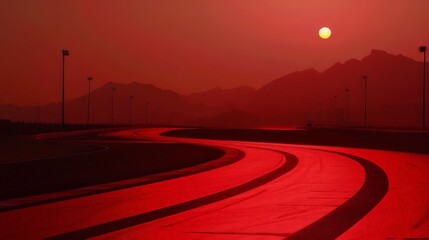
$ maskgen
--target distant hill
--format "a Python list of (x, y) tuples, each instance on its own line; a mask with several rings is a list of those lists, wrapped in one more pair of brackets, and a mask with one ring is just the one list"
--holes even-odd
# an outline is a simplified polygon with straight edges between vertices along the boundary
[[(345, 125), (348, 121), (353, 126), (362, 126), (364, 122), (364, 84), (363, 75), (367, 75), (367, 126), (374, 127), (414, 128), (421, 127), (422, 71), (422, 63), (400, 55), (393, 55), (380, 50), (372, 50), (369, 55), (360, 60), (352, 59), (342, 63), (337, 63), (322, 72), (311, 69), (295, 72), (274, 80), (257, 90), (246, 86), (230, 89), (214, 88), (203, 92), (183, 95), (148, 84), (143, 84), (136, 82), (125, 84), (109, 83), (91, 92), (91, 123), (112, 123), (112, 87), (116, 88), (113, 100), (113, 123), (130, 123), (130, 96), (134, 96), (132, 109), (133, 111), (132, 120), (134, 124), (147, 123), (149, 118), (149, 123), (170, 124), (188, 124), (199, 126), (211, 126), (246, 127), (259, 125), (284, 126), (296, 125), (303, 126), (310, 122), (314, 125), (324, 124), (328, 126)], [(0, 118), (25, 121), (60, 122), (61, 103), (54, 103), (45, 106), (37, 107), (33, 106), (21, 107), (10, 105), (0, 105)], [(66, 123), (86, 123), (88, 97), (86, 95), (66, 102)]]
[(210, 127), (231, 128), (250, 128), (259, 126), (261, 123), (259, 117), (256, 116), (243, 111), (237, 110), (232, 110), (227, 112), (223, 112), (215, 116), (211, 117), (200, 118), (192, 123), (193, 125), (203, 127)]
[(231, 89), (224, 89), (219, 87), (210, 89), (206, 91), (198, 93), (194, 93), (183, 96), (187, 101), (193, 104), (202, 105), (207, 107), (227, 109), (228, 110), (241, 107), (247, 103), (253, 96), (253, 94), (257, 91), (253, 88), (248, 86), (242, 86)]
[(261, 88), (255, 93), (253, 98), (245, 109), (254, 114), (262, 117), (268, 120), (268, 124), (280, 124), (301, 123), (304, 116), (302, 116), (311, 104), (312, 98), (319, 91), (320, 91), (323, 84), (320, 81), (320, 73), (313, 69), (311, 69), (292, 73), (284, 77), (275, 80), (267, 84)]
[[(177, 124), (182, 125), (191, 124), (195, 126), (216, 126), (215, 119), (223, 119), (222, 126), (234, 126), (239, 127), (238, 122), (243, 123), (242, 119), (252, 119), (247, 122), (254, 124), (253, 118), (250, 117), (241, 112), (232, 111), (233, 108), (243, 104), (243, 101), (248, 100), (248, 95), (256, 90), (248, 87), (241, 87), (231, 90), (217, 90), (193, 95), (196, 102), (191, 103), (182, 96), (172, 91), (161, 89), (149, 84), (142, 84), (137, 82), (133, 82), (128, 84), (109, 83), (97, 89), (91, 91), (91, 100), (90, 123), (99, 123), (130, 124), (130, 111), (132, 103), (132, 124)], [(39, 107), (31, 106), (22, 107), (11, 105), (0, 105), (0, 119), (9, 119), (16, 121), (56, 123), (60, 122), (61, 107), (61, 103), (55, 103)], [(88, 96), (86, 95), (78, 98), (66, 101), (65, 106), (65, 119), (66, 123), (86, 123), (87, 119), (87, 110)], [(214, 101), (205, 101), (199, 102), (195, 99), (203, 100), (206, 93), (208, 99), (217, 99)], [(113, 122), (112, 119), (112, 93), (113, 95)], [(131, 102), (130, 96), (134, 96)]]
[[(184, 124), (195, 109), (177, 93), (167, 90), (163, 90), (152, 85), (134, 82), (127, 84), (109, 83), (91, 92), (91, 100), (90, 123), (112, 123), (112, 94), (113, 92), (113, 124), (122, 123), (127, 124), (130, 120), (130, 96), (133, 96), (132, 105), (132, 120), (134, 124), (142, 123), (146, 123), (149, 116), (149, 122), (165, 124)], [(60, 122), (61, 103), (55, 103), (40, 107), (19, 107), (8, 105), (0, 106), (0, 118), (8, 118), (14, 120), (27, 121)], [(65, 118), (67, 123), (85, 123), (87, 118), (87, 106), (88, 96), (86, 95), (81, 97), (67, 101), (65, 105)], [(112, 92), (112, 87), (116, 89)]]
[[(370, 54), (361, 60), (352, 59), (343, 63), (337, 63), (322, 73), (312, 69), (292, 73), (271, 82), (256, 91), (255, 95), (250, 104), (246, 106), (245, 111), (264, 117), (266, 122), (274, 124), (291, 124), (304, 125), (307, 121), (342, 122), (346, 121), (348, 109), (350, 122), (356, 126), (364, 124), (364, 84), (363, 75), (367, 75), (367, 126), (396, 127), (417, 127), (421, 125), (422, 73), (422, 63), (400, 55), (396, 56), (380, 50), (372, 50)], [(349, 89), (348, 95), (345, 89)]]

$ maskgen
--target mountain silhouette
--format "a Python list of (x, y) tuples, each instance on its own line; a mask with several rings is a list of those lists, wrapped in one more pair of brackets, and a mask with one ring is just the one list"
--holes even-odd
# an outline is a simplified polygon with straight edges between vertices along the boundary
[[(343, 63), (337, 63), (322, 72), (311, 69), (297, 71), (272, 81), (257, 90), (247, 86), (243, 86), (232, 89), (213, 88), (203, 92), (184, 95), (168, 90), (164, 90), (152, 85), (135, 82), (127, 84), (109, 83), (91, 92), (91, 104), (90, 123), (112, 123), (112, 88), (117, 88), (113, 93), (113, 123), (128, 124), (132, 118), (133, 124), (153, 123), (158, 124), (191, 124), (195, 126), (215, 126), (241, 127), (260, 125), (291, 125), (306, 126), (310, 121), (312, 125), (341, 126), (350, 125), (356, 127), (363, 126), (364, 122), (365, 90), (363, 76), (367, 76), (367, 126), (372, 127), (401, 128), (417, 128), (421, 126), (422, 110), (422, 63), (401, 55), (393, 55), (381, 50), (372, 50), (370, 54), (360, 60), (351, 59)], [(0, 118), (21, 121), (60, 122), (61, 103), (54, 103), (39, 107), (30, 106), (22, 107), (11, 105), (0, 105)], [(67, 123), (86, 123), (88, 95), (66, 101), (65, 117)], [(134, 97), (130, 109), (130, 96)], [(132, 108), (132, 117), (129, 116)]]
[(247, 86), (241, 86), (231, 89), (224, 89), (219, 87), (213, 88), (203, 92), (197, 93), (193, 93), (186, 95), (184, 95), (185, 99), (189, 102), (193, 104), (199, 104), (204, 105), (208, 107), (217, 107), (232, 103), (236, 107), (242, 105), (248, 101), (256, 91), (254, 88)]
[(194, 121), (192, 125), (201, 127), (222, 128), (250, 128), (259, 126), (261, 123), (259, 117), (248, 113), (241, 110), (232, 109), (232, 110), (226, 112), (222, 112), (217, 115), (210, 117), (204, 117)]
[(182, 96), (190, 103), (196, 105), (203, 109), (210, 110), (205, 112), (205, 115), (212, 116), (216, 115), (220, 113), (226, 113), (236, 109), (243, 109), (244, 106), (248, 104), (249, 100), (253, 98), (253, 94), (257, 91), (253, 88), (248, 86), (242, 86), (231, 89), (224, 89), (219, 87), (213, 88), (203, 92), (187, 94)]
[(265, 117), (265, 122), (272, 124), (283, 124), (304, 125), (309, 121), (317, 122), (344, 123), (348, 118), (353, 126), (362, 126), (364, 122), (364, 115), (365, 93), (363, 75), (367, 75), (367, 120), (368, 126), (381, 127), (411, 127), (415, 128), (421, 125), (422, 73), (423, 63), (400, 55), (393, 55), (381, 50), (372, 50), (369, 55), (360, 60), (352, 59), (342, 63), (337, 63), (323, 72), (318, 72), (313, 69), (295, 72), (270, 82), (258, 90), (251, 102), (245, 109), (250, 113)]
[[(130, 121), (130, 113), (132, 112), (132, 121), (135, 125), (149, 122), (161, 124), (182, 124), (188, 121), (189, 116), (194, 110), (192, 106), (178, 94), (172, 91), (161, 89), (149, 84), (143, 84), (136, 82), (127, 84), (109, 83), (91, 92), (91, 100), (90, 123), (101, 123), (128, 124)], [(8, 118), (13, 120), (26, 121), (59, 122), (61, 107), (61, 103), (55, 103), (40, 107), (19, 107), (8, 105), (4, 105), (0, 106), (1, 118)], [(65, 117), (66, 123), (86, 123), (87, 115), (87, 108), (88, 94), (65, 102)], [(113, 123), (112, 120), (112, 93), (113, 95)], [(129, 99), (132, 95), (132, 100)]]

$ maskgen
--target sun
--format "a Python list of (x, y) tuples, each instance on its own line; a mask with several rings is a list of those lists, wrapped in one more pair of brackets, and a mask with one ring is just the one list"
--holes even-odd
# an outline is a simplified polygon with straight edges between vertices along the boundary
[(323, 39), (328, 39), (331, 35), (331, 31), (328, 27), (324, 27), (320, 29), (319, 32), (319, 36)]

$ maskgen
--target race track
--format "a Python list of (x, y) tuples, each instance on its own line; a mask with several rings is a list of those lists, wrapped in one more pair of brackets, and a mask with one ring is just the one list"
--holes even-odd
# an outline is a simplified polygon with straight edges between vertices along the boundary
[(298, 145), (275, 143), (199, 139), (160, 136), (160, 134), (171, 129), (142, 129), (138, 130), (125, 130), (107, 133), (108, 137), (132, 139), (128, 141), (145, 141), (196, 144), (245, 153), (237, 159), (208, 168), (193, 167), (194, 171), (173, 176), (166, 174), (151, 182), (146, 181), (124, 187), (47, 203), (6, 211), (0, 213), (0, 235), (7, 239), (80, 239), (84, 238), (105, 239), (336, 239), (378, 239), (429, 238), (429, 155), (355, 148)]

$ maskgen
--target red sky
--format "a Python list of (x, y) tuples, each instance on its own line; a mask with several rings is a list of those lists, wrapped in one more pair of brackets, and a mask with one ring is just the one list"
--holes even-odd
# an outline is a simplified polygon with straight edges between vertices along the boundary
[[(257, 88), (274, 79), (294, 71), (313, 67), (321, 71), (337, 62), (367, 56), (371, 49), (382, 49), (394, 54), (400, 54), (421, 60), (422, 56), (417, 50), (420, 45), (429, 45), (429, 0), (361, 0), (357, 1), (337, 0), (305, 0), (297, 1), (275, 0), (266, 1), (246, 0), (153, 0), (149, 1), (141, 0), (1, 0), (0, 7), (0, 104), (37, 105), (60, 101), (61, 77), (61, 48), (68, 48), (71, 54), (66, 60), (66, 99), (86, 94), (87, 88), (86, 76), (94, 76), (93, 87), (99, 87), (110, 81), (126, 83), (137, 81), (184, 93), (199, 91), (218, 86), (226, 88), (247, 85)], [(323, 40), (318, 37), (318, 29), (324, 26), (330, 27), (333, 32), (331, 39)]]

